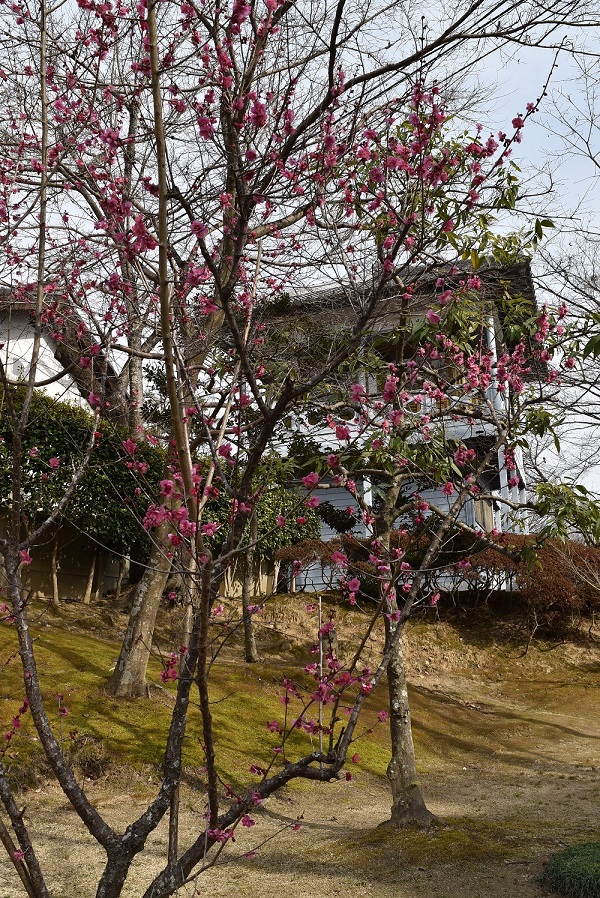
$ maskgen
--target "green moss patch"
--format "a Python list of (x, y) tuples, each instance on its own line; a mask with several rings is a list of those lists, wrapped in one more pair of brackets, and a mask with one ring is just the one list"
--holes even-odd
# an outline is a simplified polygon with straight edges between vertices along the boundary
[(600, 898), (600, 842), (578, 844), (566, 849), (553, 856), (548, 865), (543, 877), (546, 884), (558, 892), (571, 898)]
[[(76, 768), (90, 780), (131, 770), (157, 769), (162, 762), (175, 693), (175, 685), (162, 686), (159, 675), (162, 668), (158, 659), (151, 661), (148, 672), (149, 697), (133, 700), (116, 698), (106, 691), (106, 684), (119, 652), (120, 644), (102, 629), (99, 610), (75, 604), (62, 605), (58, 611), (50, 613), (44, 603), (32, 603), (32, 631), (35, 638), (38, 673), (48, 715), (59, 743)], [(267, 721), (284, 720), (282, 677), (299, 675), (297, 665), (270, 662), (247, 666), (241, 659), (241, 648), (234, 647), (212, 665), (210, 681), (211, 706), (220, 777), (236, 789), (259, 781), (260, 773), (253, 776), (249, 769), (253, 764), (265, 769), (274, 760), (273, 772), (281, 767), (282, 758), (273, 756), (281, 738), (267, 729)], [(351, 770), (383, 777), (389, 757), (388, 727), (377, 724), (377, 711), (387, 706), (382, 689), (371, 700), (349, 756), (358, 753), (357, 764), (348, 763)], [(12, 781), (19, 786), (29, 786), (50, 775), (29, 714), (25, 714), (2, 759)], [(5, 663), (0, 687), (0, 729), (5, 733), (23, 700), (24, 690), (15, 627), (0, 624), (0, 664)], [(197, 695), (193, 688), (183, 755), (184, 776), (194, 786), (202, 783), (204, 763), (203, 737)], [(290, 760), (314, 749), (317, 743), (302, 731), (293, 730), (285, 746)], [(288, 722), (300, 712), (301, 704), (297, 699), (288, 709)], [(316, 717), (317, 709), (312, 707), (307, 716)], [(306, 788), (304, 780), (293, 788)]]
[(378, 880), (385, 880), (390, 871), (400, 871), (408, 868), (431, 869), (452, 864), (479, 865), (486, 863), (521, 863), (537, 857), (556, 841), (548, 826), (542, 835), (538, 823), (520, 819), (503, 819), (495, 821), (454, 817), (444, 819), (444, 825), (422, 830), (411, 827), (399, 830), (382, 827), (366, 832), (358, 838), (340, 839), (328, 847), (329, 858)]

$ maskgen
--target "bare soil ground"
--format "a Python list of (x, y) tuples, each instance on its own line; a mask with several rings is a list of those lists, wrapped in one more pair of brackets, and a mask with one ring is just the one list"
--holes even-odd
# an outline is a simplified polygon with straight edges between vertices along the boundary
[[(432, 830), (394, 832), (377, 826), (388, 817), (390, 800), (385, 779), (357, 769), (355, 780), (324, 785), (305, 784), (273, 797), (256, 814), (257, 826), (237, 831), (237, 840), (197, 880), (179, 891), (180, 897), (206, 893), (217, 898), (260, 898), (282, 894), (289, 898), (460, 898), (539, 898), (550, 893), (539, 881), (547, 855), (571, 843), (600, 839), (600, 649), (595, 642), (561, 645), (534, 644), (524, 657), (522, 647), (495, 633), (492, 625), (473, 628), (442, 624), (413, 627), (406, 640), (411, 673), (413, 718), (424, 793), (430, 807), (444, 822)], [(24, 795), (25, 818), (35, 823), (41, 865), (50, 871), (54, 898), (86, 898), (93, 895), (104, 860), (57, 788), (49, 784)], [(118, 781), (89, 781), (89, 794), (112, 824), (122, 829), (141, 807), (151, 787), (145, 776), (124, 774)], [(145, 884), (165, 863), (167, 839), (166, 824), (160, 828), (132, 872), (124, 896), (142, 896)], [(204, 795), (187, 788), (182, 797), (181, 839), (184, 845), (201, 823)], [(0, 867), (0, 898), (21, 898), (23, 893), (7, 862)], [(299, 832), (290, 828), (302, 817)]]

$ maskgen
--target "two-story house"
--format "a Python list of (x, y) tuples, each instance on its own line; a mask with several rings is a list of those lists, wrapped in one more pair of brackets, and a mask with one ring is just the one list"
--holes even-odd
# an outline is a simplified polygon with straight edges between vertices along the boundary
[[(471, 337), (479, 340), (490, 361), (490, 378), (486, 390), (468, 388), (464, 371), (440, 361), (439, 383), (443, 383), (443, 390), (423, 389), (423, 383), (415, 382), (405, 403), (405, 414), (421, 421), (431, 419), (431, 434), (453, 446), (462, 445), (479, 459), (491, 456), (476, 478), (479, 495), (469, 496), (460, 510), (459, 520), (481, 532), (527, 531), (525, 513), (514, 508), (526, 502), (527, 484), (521, 449), (514, 450), (514, 468), (508, 473), (502, 445), (492, 449), (511, 412), (510, 387), (498, 378), (498, 363), (505, 351), (513, 348), (515, 324), (535, 316), (536, 302), (529, 260), (511, 266), (484, 266), (477, 272), (478, 288), (470, 293), (469, 302), (479, 310), (479, 323), (475, 325)], [(363, 343), (364, 369), (358, 380), (371, 399), (382, 393), (384, 373), (372, 361), (397, 364), (400, 357), (409, 362), (411, 352), (418, 351), (418, 329), (444, 289), (458, 288), (474, 274), (466, 265), (445, 278), (442, 288), (437, 277), (422, 277), (407, 303), (401, 287), (391, 284), (381, 304), (381, 310)], [(310, 317), (313, 329), (327, 328), (336, 340), (336, 321), (343, 322), (346, 315), (352, 320), (352, 291), (337, 289), (296, 298), (286, 316), (292, 336), (302, 348), (302, 339), (293, 335), (305, 328), (305, 319)], [(326, 542), (339, 535), (332, 523), (345, 511), (354, 518), (353, 534), (366, 539), (373, 532), (360, 504), (344, 488), (325, 478), (320, 481), (325, 488), (316, 492), (325, 507), (321, 538)], [(429, 477), (405, 483), (403, 497), (418, 493), (423, 503), (448, 511), (456, 500), (441, 483)], [(303, 440), (315, 441), (323, 451), (339, 451), (334, 429), (301, 416), (294, 424)], [(305, 568), (297, 580), (297, 588), (322, 589), (331, 583), (331, 577), (318, 562)], [(366, 506), (372, 506), (383, 486), (366, 473), (356, 479), (357, 491)], [(347, 423), (349, 447), (358, 436), (358, 408), (353, 422), (350, 408)], [(530, 378), (538, 378), (540, 366), (531, 359)], [(421, 439), (418, 427), (412, 439)]]

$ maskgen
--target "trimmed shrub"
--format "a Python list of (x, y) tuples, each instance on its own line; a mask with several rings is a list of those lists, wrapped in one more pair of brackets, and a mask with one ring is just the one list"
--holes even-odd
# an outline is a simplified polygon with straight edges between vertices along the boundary
[(600, 898), (600, 842), (593, 842), (576, 845), (566, 849), (553, 856), (546, 869), (543, 878), (545, 883), (553, 889), (570, 898)]

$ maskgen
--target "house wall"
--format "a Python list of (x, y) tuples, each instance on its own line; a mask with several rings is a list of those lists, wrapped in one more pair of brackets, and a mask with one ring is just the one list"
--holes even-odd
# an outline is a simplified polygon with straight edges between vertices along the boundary
[[(369, 530), (362, 520), (362, 512), (358, 503), (348, 491), (342, 487), (332, 487), (328, 489), (317, 490), (316, 492), (322, 504), (326, 502), (333, 506), (338, 511), (344, 512), (347, 508), (351, 508), (357, 521), (352, 533), (360, 538), (365, 537), (369, 534)], [(339, 534), (326, 523), (322, 521), (320, 538), (324, 541), (328, 541), (337, 537)], [(362, 490), (362, 496), (370, 488), (368, 482), (357, 483), (358, 490)], [(326, 482), (325, 478), (322, 482)]]
[[(293, 589), (304, 591), (316, 591), (337, 587), (339, 579), (339, 571), (332, 571), (329, 567), (323, 568), (319, 562), (314, 562), (301, 571), (294, 579)], [(322, 503), (328, 502), (337, 510), (342, 512), (349, 506), (358, 520), (351, 533), (360, 538), (366, 538), (370, 533), (369, 529), (362, 520), (362, 512), (358, 503), (343, 487), (332, 487), (328, 489), (317, 490), (316, 494)], [(322, 521), (320, 536), (321, 541), (327, 542), (339, 536), (337, 532), (326, 523)], [(371, 488), (367, 480), (356, 485), (364, 494)]]
[[(295, 579), (295, 589), (312, 592), (339, 587), (340, 571), (327, 567), (323, 568), (320, 562), (314, 562), (306, 567)], [(339, 487), (317, 492), (321, 501), (328, 501), (336, 508), (342, 510), (349, 506), (354, 508), (359, 518), (361, 514), (358, 504), (344, 489)], [(444, 495), (440, 488), (419, 488), (415, 483), (412, 489), (407, 486), (407, 493), (418, 492), (423, 500), (435, 505), (445, 512), (449, 512), (453, 503), (453, 499)], [(477, 525), (475, 502), (469, 498), (458, 515), (458, 520), (472, 527)], [(328, 541), (339, 535), (323, 522), (320, 537), (323, 541)], [(371, 531), (360, 521), (352, 532), (360, 538), (368, 537)], [(362, 484), (363, 491), (369, 488), (368, 482)], [(489, 529), (493, 527), (493, 517)], [(401, 526), (401, 518), (396, 525)]]
[(480, 499), (475, 501), (475, 519), (477, 524), (484, 532), (489, 533), (495, 528), (495, 519), (494, 510), (492, 504), (489, 500)]
[[(26, 380), (29, 373), (29, 366), (33, 348), (34, 331), (28, 313), (16, 309), (0, 314), (0, 353), (5, 369), (10, 380)], [(37, 382), (45, 380), (57, 374), (62, 370), (62, 365), (54, 358), (54, 346), (51, 339), (46, 333), (42, 333), (40, 351), (36, 377)], [(87, 407), (87, 404), (80, 394), (74, 380), (66, 374), (61, 380), (43, 387), (45, 393), (59, 400), (72, 402), (82, 407)]]
[[(415, 483), (414, 491), (419, 493), (422, 500), (438, 507), (444, 513), (449, 513), (456, 500), (456, 496), (445, 496), (439, 487), (418, 487)], [(457, 520), (463, 522), (469, 526), (474, 527), (476, 523), (474, 502), (469, 497), (463, 505), (458, 515)]]

